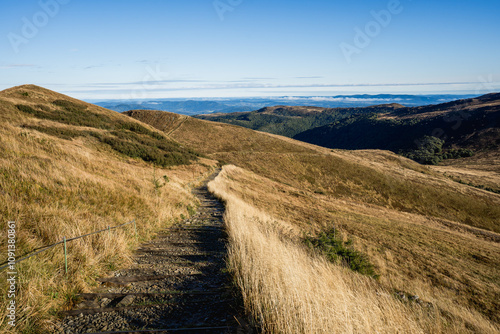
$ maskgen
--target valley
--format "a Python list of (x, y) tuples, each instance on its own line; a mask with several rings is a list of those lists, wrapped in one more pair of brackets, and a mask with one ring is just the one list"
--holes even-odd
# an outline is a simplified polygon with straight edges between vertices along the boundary
[(500, 94), (490, 94), (475, 98), (459, 100), (440, 104), (414, 107), (407, 107), (400, 104), (389, 104), (359, 108), (330, 108), (287, 106), (269, 107), (250, 112), (224, 114), (200, 115), (199, 118), (247, 127), (252, 129), (290, 137), (302, 141), (333, 149), (378, 149), (389, 150), (425, 164), (437, 164), (443, 160), (469, 157), (476, 153), (498, 152), (500, 144), (499, 124), (500, 114)]

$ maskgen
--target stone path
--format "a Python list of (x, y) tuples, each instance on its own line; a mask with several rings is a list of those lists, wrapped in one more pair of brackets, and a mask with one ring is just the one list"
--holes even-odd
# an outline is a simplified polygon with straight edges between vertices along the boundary
[(247, 333), (251, 332), (239, 315), (241, 307), (236, 293), (226, 269), (225, 259), (226, 251), (223, 224), (224, 206), (209, 193), (205, 184), (194, 191), (201, 204), (197, 213), (189, 219), (178, 225), (166, 230), (153, 240), (142, 245), (136, 253), (134, 267), (116, 272), (113, 277), (102, 279), (103, 287), (94, 293), (81, 295), (81, 302), (74, 310), (68, 311), (60, 326), (61, 333)]

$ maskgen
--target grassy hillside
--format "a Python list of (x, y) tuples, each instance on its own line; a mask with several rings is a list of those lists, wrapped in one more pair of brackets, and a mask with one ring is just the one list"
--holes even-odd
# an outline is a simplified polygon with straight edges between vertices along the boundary
[[(167, 139), (164, 135), (149, 129), (120, 115), (95, 106), (91, 106), (82, 102), (55, 95), (51, 97), (48, 93), (35, 88), (27, 87), (28, 91), (18, 92), (18, 89), (4, 91), (5, 102), (4, 107), (12, 112), (4, 116), (20, 115), (28, 117), (29, 121), (20, 126), (26, 129), (33, 130), (63, 139), (69, 139), (81, 137), (92, 137), (101, 143), (108, 145), (111, 149), (126, 156), (137, 158), (165, 167), (175, 165), (186, 164), (196, 158), (196, 153), (180, 147), (177, 143)], [(23, 100), (16, 100), (16, 94), (26, 98)], [(37, 119), (37, 123), (32, 121)]]
[[(342, 317), (347, 320), (346, 328), (337, 327), (340, 332), (355, 328), (373, 328), (356, 326), (350, 320), (358, 316), (365, 317), (388, 329), (391, 322), (412, 319), (407, 325), (398, 323), (400, 331), (449, 333), (476, 332), (492, 333), (498, 330), (498, 316), (500, 289), (498, 277), (500, 266), (500, 227), (497, 220), (500, 215), (500, 196), (454, 181), (441, 173), (386, 151), (352, 151), (332, 150), (274, 135), (256, 132), (230, 125), (187, 118), (169, 134), (172, 138), (201, 152), (211, 158), (238, 166), (226, 170), (219, 185), (213, 189), (237, 211), (243, 206), (251, 205), (250, 212), (234, 220), (235, 229), (239, 230), (245, 222), (259, 222), (251, 232), (238, 232), (234, 236), (234, 260), (242, 289), (247, 289), (247, 306), (268, 326), (292, 318), (263, 313), (273, 309), (267, 302), (279, 300), (272, 290), (267, 297), (255, 296), (249, 282), (263, 286), (266, 277), (242, 264), (269, 260), (265, 254), (244, 254), (252, 258), (243, 260), (243, 241), (253, 242), (251, 236), (263, 235), (259, 242), (266, 244), (266, 238), (276, 238), (301, 249), (305, 235), (320, 237), (322, 232), (328, 234), (334, 227), (344, 239), (346, 247), (366, 256), (379, 275), (378, 279), (370, 278), (365, 292), (355, 290), (359, 275), (344, 274), (341, 279), (350, 287), (344, 294), (367, 294), (374, 304), (381, 290), (391, 296), (391, 305), (405, 309), (393, 318), (378, 319), (375, 310), (357, 304), (354, 299), (347, 304), (324, 301), (319, 293), (313, 299), (296, 296), (290, 291), (290, 307), (314, 307), (310, 303), (326, 303), (336, 312), (345, 312)], [(295, 283), (285, 280), (293, 286), (309, 286), (315, 279), (290, 268), (289, 277), (298, 277)], [(141, 120), (155, 119), (145, 111), (134, 113)], [(278, 314), (291, 314), (292, 310), (285, 305), (274, 306), (284, 307)], [(324, 248), (317, 248), (320, 260), (329, 258), (328, 254), (321, 255)], [(332, 275), (338, 275), (343, 266), (337, 263)], [(409, 302), (410, 296), (417, 296), (422, 302)], [(274, 286), (282, 292), (286, 294), (285, 286)], [(151, 121), (150, 125), (160, 128), (164, 126)], [(361, 310), (367, 311), (363, 315), (355, 314)], [(279, 330), (286, 333), (289, 328), (284, 327)], [(253, 211), (262, 213), (253, 218)], [(231, 204), (233, 197), (238, 204)]]
[[(198, 204), (190, 191), (190, 184), (203, 179), (217, 162), (199, 157), (197, 153), (182, 146), (155, 129), (118, 113), (94, 106), (36, 86), (21, 86), (0, 92), (0, 116), (2, 124), (0, 131), (0, 228), (5, 232), (8, 219), (17, 222), (17, 258), (40, 247), (60, 241), (64, 237), (70, 238), (136, 219), (140, 241), (149, 239), (156, 231), (187, 215)], [(46, 332), (58, 311), (74, 303), (76, 294), (96, 286), (95, 279), (130, 261), (131, 251), (137, 246), (132, 225), (124, 229), (118, 229), (69, 243), (68, 275), (64, 274), (63, 248), (57, 247), (18, 264), (17, 329), (26, 333)], [(5, 308), (8, 301), (6, 293), (1, 293), (0, 331), (7, 329)], [(1, 233), (0, 243), (5, 246), (8, 233)], [(3, 281), (0, 289), (5, 292), (7, 282)], [(0, 263), (6, 259), (5, 248)]]
[(494, 192), (500, 195), (500, 152), (496, 151), (491, 152), (480, 152), (471, 157), (461, 159), (447, 160), (441, 163), (437, 166), (431, 166), (432, 169), (457, 182)]
[[(264, 329), (284, 333), (379, 332), (444, 333), (494, 333), (499, 331), (500, 269), (500, 195), (458, 182), (442, 170), (427, 167), (387, 151), (373, 150), (347, 151), (329, 149), (264, 132), (157, 111), (132, 111), (123, 115), (34, 86), (22, 86), (0, 92), (0, 115), (3, 126), (0, 130), (0, 188), (2, 229), (9, 219), (18, 222), (18, 252), (23, 254), (45, 245), (137, 218), (140, 237), (144, 241), (161, 228), (189, 214), (196, 203), (189, 186), (204, 178), (218, 164), (227, 166), (210, 188), (228, 203), (227, 221), (231, 244), (229, 256), (235, 280), (242, 290), (247, 308)], [(49, 327), (57, 311), (74, 303), (76, 294), (96, 286), (95, 278), (127, 263), (137, 242), (131, 228), (98, 235), (69, 244), (69, 276), (64, 274), (62, 250), (57, 247), (19, 265), (18, 323), (25, 332), (42, 332)], [(5, 311), (0, 316), (0, 329), (6, 328)], [(7, 298), (3, 293), (0, 305), (5, 309)]]
[[(355, 149), (384, 149), (399, 153), (404, 153), (415, 160), (425, 163), (437, 163), (444, 158), (457, 158), (467, 153), (452, 149), (462, 148), (477, 151), (487, 151), (498, 150), (500, 142), (500, 125), (498, 121), (500, 117), (500, 99), (497, 95), (492, 106), (486, 97), (476, 101), (477, 105), (464, 101), (460, 104), (430, 107), (410, 108), (400, 109), (392, 113), (356, 116), (349, 119), (306, 131), (295, 136), (296, 139), (332, 148)], [(440, 144), (427, 143), (426, 137), (433, 137)]]
[(266, 107), (256, 111), (219, 114), (198, 115), (196, 118), (236, 125), (252, 129), (290, 137), (293, 137), (305, 131), (335, 122), (344, 120), (354, 115), (365, 114), (388, 112), (402, 107), (401, 105), (395, 104), (368, 107), (350, 108), (328, 108), (314, 107), (292, 106), (284, 106)]
[[(362, 203), (368, 203), (412, 213), (423, 213), (446, 219), (454, 219), (460, 222), (494, 231), (500, 232), (497, 218), (500, 213), (498, 206), (498, 196), (458, 184), (452, 180), (442, 176), (428, 168), (396, 155), (380, 151), (363, 151), (353, 152), (337, 150), (333, 151), (282, 137), (269, 135), (230, 125), (203, 121), (187, 117), (182, 124), (170, 133), (171, 137), (215, 159), (236, 165), (304, 190), (308, 190), (324, 195), (356, 200)], [(138, 111), (133, 114), (141, 120), (154, 120), (149, 111), (142, 111), (142, 117)], [(153, 126), (163, 127), (152, 122)]]
[(253, 129), (286, 136), (329, 148), (352, 149), (382, 149), (400, 153), (418, 162), (429, 164), (436, 164), (444, 160), (471, 156), (474, 152), (497, 151), (500, 144), (500, 126), (497, 122), (500, 118), (500, 94), (489, 94), (478, 98), (462, 100), (442, 104), (417, 107), (406, 107), (396, 104), (359, 108), (339, 108), (329, 109), (313, 107), (293, 107), (281, 106), (266, 108), (252, 112), (228, 114), (202, 115), (199, 118), (242, 126)]
[[(424, 215), (407, 215), (394, 210), (387, 210), (307, 193), (298, 198), (294, 188), (233, 166), (226, 166), (223, 173), (210, 186), (213, 191), (226, 201), (228, 209), (226, 217), (230, 238), (230, 260), (247, 307), (268, 331), (280, 333), (376, 333), (495, 333), (499, 331), (498, 320), (498, 263), (499, 243), (449, 222), (436, 220)], [(345, 240), (353, 239), (353, 247), (367, 256), (380, 276), (375, 279), (357, 273), (336, 262), (331, 263), (321, 250), (315, 252), (304, 246), (304, 234), (313, 233), (310, 229), (333, 230)]]
[(151, 111), (144, 110), (140, 111), (131, 111), (124, 113), (150, 125), (169, 134), (171, 138), (191, 147), (196, 147), (196, 150), (204, 154), (227, 153), (236, 153), (255, 152), (270, 153), (291, 152), (304, 153), (313, 151), (305, 147), (275, 139), (267, 134), (257, 132), (237, 126), (233, 126), (214, 122), (203, 121), (193, 118), (160, 111)]

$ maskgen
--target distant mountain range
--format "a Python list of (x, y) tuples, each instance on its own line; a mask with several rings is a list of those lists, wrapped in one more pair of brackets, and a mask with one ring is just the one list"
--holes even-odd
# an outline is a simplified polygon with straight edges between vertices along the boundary
[(498, 121), (500, 117), (500, 94), (491, 94), (480, 97), (472, 97), (468, 95), (400, 95), (381, 94), (379, 95), (347, 95), (315, 97), (232, 98), (206, 99), (167, 99), (134, 102), (117, 100), (97, 102), (97, 105), (120, 112), (132, 110), (162, 110), (196, 117), (202, 119), (226, 123), (285, 136), (329, 148), (352, 149), (378, 149), (389, 150), (403, 155), (421, 163), (436, 164), (445, 159), (465, 157), (472, 156), (474, 152), (497, 151), (500, 144), (500, 133)]
[(393, 95), (389, 94), (371, 95), (348, 95), (328, 96), (306, 97), (289, 97), (289, 96), (266, 98), (228, 98), (206, 99), (165, 99), (133, 101), (129, 100), (88, 101), (105, 108), (120, 112), (131, 110), (159, 110), (172, 112), (187, 115), (193, 115), (213, 113), (226, 113), (250, 111), (262, 108), (268, 106), (278, 105), (301, 106), (305, 105), (326, 108), (351, 107), (360, 107), (381, 104), (397, 103), (407, 106), (418, 106), (442, 103), (465, 98), (474, 97), (471, 95)]
[(444, 159), (466, 157), (480, 151), (498, 151), (500, 143), (500, 94), (489, 94), (480, 97), (455, 101), (434, 105), (407, 107), (397, 103), (386, 104), (367, 107), (345, 108), (331, 108), (287, 106), (266, 107), (256, 111), (240, 113), (203, 115), (197, 116), (198, 118), (247, 127), (252, 129), (286, 136), (306, 142), (330, 148), (351, 149), (383, 149), (402, 154), (421, 163), (436, 164)]

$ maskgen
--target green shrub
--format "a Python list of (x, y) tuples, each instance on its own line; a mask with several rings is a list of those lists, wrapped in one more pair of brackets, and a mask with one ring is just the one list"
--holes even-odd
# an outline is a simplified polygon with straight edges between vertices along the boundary
[(159, 179), (156, 175), (156, 168), (154, 168), (153, 171), (153, 176), (151, 181), (152, 181), (154, 191), (158, 197), (160, 193), (160, 189), (164, 187), (170, 181), (167, 175), (164, 175), (160, 178)]
[(164, 141), (158, 141), (155, 146), (154, 142), (149, 145), (143, 143), (139, 140), (130, 140), (124, 139), (124, 136), (120, 137), (113, 137), (108, 135), (92, 134), (102, 142), (110, 146), (114, 150), (129, 157), (142, 159), (147, 162), (150, 162), (163, 167), (186, 164), (189, 164), (192, 160), (196, 159), (196, 155), (181, 149), (176, 143)]
[(152, 139), (161, 140), (165, 139), (166, 138), (162, 135), (156, 132), (154, 132), (139, 124), (133, 123), (131, 122), (119, 121), (116, 127), (119, 130), (126, 130), (130, 131), (134, 133), (143, 134), (148, 136), (152, 138)]
[(425, 136), (416, 142), (417, 145), (417, 149), (409, 151), (401, 151), (400, 154), (408, 158), (423, 164), (427, 164), (436, 165), (446, 159), (454, 159), (473, 156), (473, 151), (469, 149), (451, 149), (443, 150), (444, 140), (430, 136)]
[(91, 127), (103, 129), (110, 129), (112, 123), (110, 118), (105, 115), (96, 114), (88, 111), (86, 105), (78, 105), (69, 101), (57, 100), (53, 102), (53, 104), (60, 107), (60, 110), (55, 111), (42, 106), (36, 106), (36, 109), (26, 105), (15, 105), (21, 111), (29, 114), (41, 119), (45, 119), (70, 125)]
[(187, 205), (187, 210), (190, 216), (192, 216), (196, 213), (196, 209), (191, 206), (192, 205)]
[(112, 121), (108, 116), (94, 113), (89, 111), (86, 105), (74, 103), (66, 100), (54, 100), (53, 104), (62, 108), (61, 112), (54, 113), (56, 118), (52, 120), (54, 120), (67, 124), (79, 126), (84, 126), (97, 128), (104, 129), (112, 129)]
[(377, 279), (379, 276), (375, 271), (374, 267), (365, 255), (354, 249), (352, 239), (344, 241), (339, 231), (335, 229), (329, 231), (320, 233), (317, 237), (307, 236), (304, 239), (305, 244), (310, 248), (320, 251), (328, 260), (334, 263), (342, 263), (348, 266), (352, 270)]
[(86, 136), (87, 134), (88, 133), (76, 130), (60, 128), (55, 127), (28, 125), (22, 125), (23, 128), (35, 130), (53, 136), (68, 140), (79, 136)]
[(23, 105), (20, 104), (16, 105), (17, 109), (21, 111), (22, 112), (33, 115), (40, 118), (45, 118), (45, 115), (41, 111), (34, 109), (31, 107), (27, 105)]
[(85, 104), (62, 100), (56, 100), (52, 102), (57, 111), (42, 105), (33, 107), (21, 104), (15, 105), (20, 111), (38, 118), (54, 121), (70, 125), (88, 127), (110, 131), (106, 134), (90, 131), (81, 131), (51, 127), (29, 126), (26, 127), (65, 139), (70, 139), (78, 136), (91, 135), (114, 150), (126, 156), (140, 159), (164, 167), (177, 165), (188, 164), (199, 156), (197, 152), (183, 147), (167, 138), (163, 135), (147, 128), (138, 123), (120, 119), (112, 120), (109, 116), (91, 112)]

